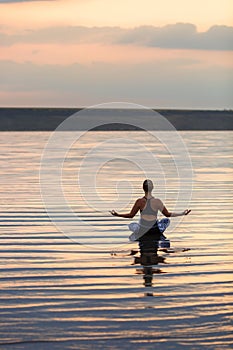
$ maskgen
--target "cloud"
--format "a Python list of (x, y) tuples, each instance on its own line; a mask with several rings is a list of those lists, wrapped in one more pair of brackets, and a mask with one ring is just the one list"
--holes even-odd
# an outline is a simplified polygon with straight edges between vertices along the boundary
[(42, 44), (46, 43), (55, 44), (71, 44), (94, 43), (113, 43), (120, 39), (120, 36), (124, 34), (125, 30), (119, 27), (92, 27), (92, 28), (81, 26), (68, 26), (64, 27), (53, 27), (45, 28), (34, 30), (29, 30), (24, 33), (20, 34), (7, 34), (2, 31), (0, 34), (0, 45), (9, 46), (18, 43), (25, 43)]
[[(152, 106), (161, 105), (173, 107), (198, 107), (225, 108), (232, 107), (231, 91), (233, 87), (229, 77), (233, 73), (228, 69), (216, 66), (206, 67), (193, 66), (184, 68), (177, 59), (169, 62), (165, 61), (136, 64), (109, 64), (97, 62), (89, 66), (74, 64), (66, 66), (56, 65), (37, 65), (30, 63), (18, 63), (7, 61), (0, 61), (1, 78), (0, 83), (0, 91), (10, 95), (14, 104), (14, 94), (25, 93), (25, 100), (20, 103), (27, 105), (31, 102), (29, 97), (32, 92), (36, 96), (34, 105), (49, 105), (48, 96), (55, 96), (52, 103), (62, 105), (83, 105), (84, 101), (88, 104), (117, 100), (132, 101)], [(3, 99), (0, 104), (4, 105)]]
[(189, 49), (218, 50), (233, 50), (233, 27), (221, 26), (213, 26), (205, 32), (198, 32), (195, 25), (187, 23), (176, 23), (178, 24), (169, 25), (162, 27), (145, 26), (136, 28), (129, 31), (120, 37), (117, 43), (132, 44), (137, 44), (145, 46), (154, 47), (166, 48)]
[(10, 35), (0, 31), (0, 45), (12, 45), (18, 43), (43, 43), (70, 44), (91, 43), (131, 45), (138, 45), (146, 47), (152, 47), (178, 49), (222, 50), (233, 50), (233, 27), (216, 25), (203, 32), (198, 32), (195, 25), (187, 23), (176, 23), (178, 24), (167, 25), (163, 27), (147, 26), (143, 26), (128, 29), (117, 27), (90, 27), (78, 26), (52, 27), (28, 31), (21, 34)]

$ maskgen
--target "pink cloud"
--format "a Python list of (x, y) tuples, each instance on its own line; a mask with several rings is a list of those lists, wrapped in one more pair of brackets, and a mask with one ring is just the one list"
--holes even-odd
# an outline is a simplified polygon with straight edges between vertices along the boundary
[(156, 62), (176, 60), (185, 66), (196, 65), (212, 65), (225, 66), (233, 67), (233, 54), (228, 51), (213, 51), (210, 56), (209, 51), (201, 50), (191, 50), (165, 49), (145, 47), (145, 48), (133, 45), (109, 45), (93, 44), (67, 45), (65, 46), (61, 44), (18, 44), (10, 47), (1, 47), (0, 60), (10, 60), (21, 63), (29, 61), (38, 64), (50, 64), (67, 65), (75, 63), (79, 63), (88, 65), (94, 62), (127, 63), (136, 64), (146, 62)]

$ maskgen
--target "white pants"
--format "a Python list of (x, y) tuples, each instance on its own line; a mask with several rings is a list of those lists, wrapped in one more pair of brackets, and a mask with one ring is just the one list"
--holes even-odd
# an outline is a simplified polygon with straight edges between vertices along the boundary
[[(141, 237), (138, 235), (140, 228), (140, 220), (139, 223), (135, 222), (130, 223), (128, 226), (129, 230), (133, 232), (129, 237), (130, 242), (131, 241), (134, 241)], [(161, 237), (160, 238), (161, 240), (165, 240), (166, 238), (163, 234), (163, 233), (169, 225), (170, 224), (170, 220), (168, 218), (164, 218), (162, 219), (157, 221), (157, 224), (159, 229), (161, 233)]]

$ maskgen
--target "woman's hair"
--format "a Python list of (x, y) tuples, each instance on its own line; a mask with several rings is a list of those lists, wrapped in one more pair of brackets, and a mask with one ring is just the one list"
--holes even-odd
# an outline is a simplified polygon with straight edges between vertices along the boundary
[(151, 180), (147, 179), (143, 182), (143, 190), (146, 192), (151, 192), (153, 189), (154, 188), (153, 183)]

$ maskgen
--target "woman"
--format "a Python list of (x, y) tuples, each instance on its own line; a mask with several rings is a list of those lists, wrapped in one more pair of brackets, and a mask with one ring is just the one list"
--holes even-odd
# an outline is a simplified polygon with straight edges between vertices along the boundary
[(146, 179), (143, 183), (143, 189), (145, 193), (145, 196), (136, 200), (136, 201), (130, 212), (125, 214), (120, 214), (113, 210), (110, 213), (114, 216), (126, 218), (133, 218), (137, 213), (140, 209), (141, 216), (139, 224), (139, 231), (135, 240), (139, 240), (140, 243), (147, 241), (159, 241), (162, 233), (170, 223), (170, 219), (164, 219), (158, 222), (157, 217), (159, 210), (165, 217), (175, 217), (179, 216), (188, 215), (192, 210), (186, 210), (180, 213), (172, 213), (168, 211), (161, 200), (152, 196), (153, 184), (151, 180)]

